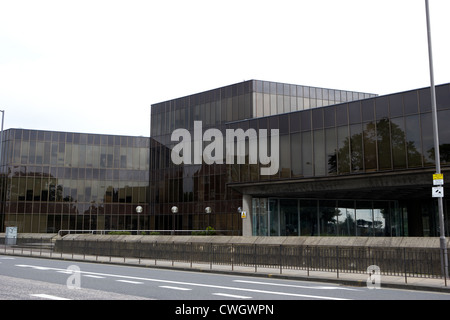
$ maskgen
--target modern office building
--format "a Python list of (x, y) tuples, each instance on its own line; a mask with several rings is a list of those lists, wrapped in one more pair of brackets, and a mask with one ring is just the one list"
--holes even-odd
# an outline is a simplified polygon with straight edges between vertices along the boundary
[[(35, 233), (56, 232), (60, 230), (127, 230), (148, 229), (148, 202), (149, 138), (77, 133), (14, 129), (10, 129), (3, 132), (1, 171), (2, 175), (1, 186), (1, 198), (0, 225), (3, 232), (7, 226), (17, 226), (20, 233), (31, 232)], [(140, 206), (144, 209), (141, 214), (136, 213), (136, 206)]]
[[(152, 105), (151, 114), (150, 179), (150, 216), (156, 229), (200, 229), (211, 226), (218, 230), (233, 230), (245, 235), (273, 236), (296, 235), (399, 236), (438, 236), (437, 200), (432, 197), (434, 162), (430, 89), (426, 88), (382, 96), (369, 94), (252, 80)], [(436, 86), (440, 141), (441, 163), (444, 175), (450, 170), (450, 84)], [(279, 152), (277, 171), (263, 174), (263, 169), (269, 167), (267, 159)], [(444, 200), (446, 221), (448, 226), (448, 202)], [(275, 142), (280, 146), (278, 150), (270, 149)], [(269, 135), (265, 140), (260, 136), (261, 132)], [(178, 207), (178, 212), (172, 213), (172, 206)], [(240, 218), (243, 210), (247, 218)], [(261, 141), (267, 142), (266, 150)]]
[[(430, 89), (424, 88), (381, 96), (364, 93), (251, 80), (151, 105), (151, 137), (137, 137), (16, 129), (3, 131), (0, 173), (0, 231), (9, 226), (17, 226), (19, 232), (55, 232), (62, 230), (181, 230), (185, 234), (211, 226), (220, 234), (270, 236), (439, 236), (437, 200), (432, 197), (433, 175), (435, 171)], [(441, 162), (444, 181), (450, 171), (450, 83), (436, 86)], [(443, 198), (447, 237), (450, 201)], [(136, 206), (142, 206), (142, 212), (136, 212)]]

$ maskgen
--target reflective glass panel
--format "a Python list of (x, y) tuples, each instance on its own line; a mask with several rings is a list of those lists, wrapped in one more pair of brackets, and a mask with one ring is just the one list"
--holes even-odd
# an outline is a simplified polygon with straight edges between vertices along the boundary
[(321, 236), (337, 236), (338, 211), (336, 207), (336, 200), (319, 200), (319, 231)]
[(330, 129), (325, 129), (325, 158), (327, 170), (327, 174), (332, 175), (336, 174), (337, 172), (337, 154), (336, 156), (337, 142), (336, 129), (334, 128), (328, 128)]
[(375, 236), (392, 236), (389, 229), (390, 207), (390, 203), (382, 201), (373, 201), (373, 213), (374, 219), (373, 226)]
[(450, 118), (450, 110), (443, 110), (438, 112), (439, 139), (440, 149), (440, 158), (442, 164), (450, 164), (450, 125), (448, 125), (448, 121)]
[(374, 104), (375, 100), (373, 99), (368, 99), (370, 100), (365, 100), (361, 102), (362, 120), (364, 122), (369, 121), (373, 121), (374, 119)]
[(349, 173), (350, 171), (350, 150), (348, 132), (348, 126), (342, 127), (337, 128), (338, 141), (337, 160), (337, 164), (338, 174)]
[(404, 122), (404, 118), (396, 118), (391, 120), (391, 130), (392, 152), (394, 169), (399, 168), (406, 168), (406, 152), (405, 139)]
[(302, 167), (303, 175), (306, 176), (312, 176), (313, 172), (312, 153), (312, 141), (311, 132), (303, 132), (302, 135)]
[(420, 128), (419, 118), (418, 114), (413, 116), (409, 116), (405, 117), (405, 124), (407, 151), (408, 167), (417, 167), (422, 166), (422, 150), (420, 132), (419, 128)]
[(376, 127), (374, 122), (369, 122), (364, 125), (363, 137), (364, 163), (364, 167), (365, 171), (375, 171), (377, 168), (376, 140), (377, 136), (376, 135)]
[(409, 91), (411, 92), (406, 92), (403, 97), (404, 99), (404, 111), (406, 115), (411, 114), (417, 114), (418, 112), (418, 100), (417, 91)]
[(437, 86), (436, 89), (436, 98), (437, 110), (450, 109), (450, 85), (444, 85), (442, 86)]
[(356, 201), (356, 224), (357, 228), (356, 233), (357, 236), (373, 236), (373, 221), (372, 202), (368, 201)]
[(324, 131), (322, 130), (315, 130), (314, 132), (313, 130), (314, 136), (314, 175), (317, 176), (321, 176), (325, 175), (326, 171), (326, 163), (325, 150), (324, 135)]
[(390, 116), (393, 117), (402, 116), (403, 114), (403, 101), (402, 94), (396, 94), (389, 97), (390, 101)]
[(347, 104), (343, 104), (336, 106), (336, 125), (339, 126), (345, 125), (348, 124), (347, 111)]
[(350, 154), (351, 160), (351, 172), (357, 172), (363, 170), (363, 159), (362, 136), (362, 131), (361, 124), (350, 125), (350, 130), (351, 156)]
[(281, 224), (280, 235), (283, 236), (299, 236), (299, 223), (298, 216), (299, 218), (298, 207), (298, 199), (280, 199), (280, 226)]
[(301, 157), (302, 147), (301, 149), (302, 141), (302, 137), (301, 133), (294, 133), (296, 134), (291, 134), (291, 166), (292, 176), (294, 177), (298, 177), (302, 176), (302, 162)]
[(387, 169), (392, 169), (391, 154), (391, 148), (390, 125), (390, 121), (386, 118), (377, 121), (376, 129), (377, 135), (378, 157), (378, 164), (380, 170)]
[(355, 214), (354, 201), (338, 201), (338, 206), (337, 210), (338, 220), (339, 221), (338, 225), (339, 235), (342, 236), (355, 236), (356, 232), (356, 219)]
[(431, 111), (431, 95), (430, 90), (429, 88), (419, 89), (419, 102), (420, 112), (424, 112)]
[(276, 236), (280, 235), (279, 214), (279, 212), (278, 199), (269, 199), (269, 207), (270, 227), (270, 236)]
[(388, 97), (384, 96), (385, 97), (380, 97), (376, 99), (375, 98), (376, 106), (376, 119), (379, 120), (383, 118), (388, 118), (389, 116), (389, 101)]
[(317, 235), (317, 230), (318, 226), (317, 221), (317, 200), (300, 200), (300, 236), (312, 236)]
[(361, 110), (360, 103), (359, 101), (357, 102), (352, 102), (348, 104), (348, 110), (349, 120), (350, 124), (359, 123), (361, 123)]

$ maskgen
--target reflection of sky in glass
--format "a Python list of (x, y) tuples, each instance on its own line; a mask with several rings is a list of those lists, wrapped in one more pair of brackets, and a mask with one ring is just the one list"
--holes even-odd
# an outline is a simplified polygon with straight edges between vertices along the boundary
[(356, 218), (358, 220), (364, 220), (368, 222), (372, 222), (372, 209), (357, 209)]
[(356, 235), (371, 235), (373, 230), (372, 209), (362, 208), (357, 208), (356, 211), (356, 221), (357, 231)]
[[(254, 227), (254, 235), (296, 235), (315, 235), (319, 227), (320, 234), (352, 236), (379, 236), (386, 235), (386, 219), (390, 219), (392, 213), (390, 209), (393, 206), (387, 201), (345, 201), (337, 202), (326, 200), (313, 201), (300, 199), (281, 199), (271, 198), (270, 201), (254, 198), (253, 203), (255, 215), (254, 220), (256, 227)], [(323, 215), (319, 218), (321, 225), (317, 227), (317, 204)], [(254, 206), (258, 204), (258, 209)], [(268, 205), (268, 207), (263, 207), (263, 205)], [(337, 228), (331, 228), (332, 225)], [(296, 229), (298, 226), (300, 230)]]
[(374, 227), (377, 228), (384, 228), (385, 226), (385, 219), (382, 214), (382, 210), (384, 209), (374, 209)]

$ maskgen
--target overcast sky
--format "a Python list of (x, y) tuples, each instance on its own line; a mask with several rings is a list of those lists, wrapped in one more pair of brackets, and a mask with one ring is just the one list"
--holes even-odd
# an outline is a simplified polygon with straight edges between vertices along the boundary
[[(145, 136), (149, 136), (149, 121), (151, 104), (251, 79), (264, 80), (380, 94), (384, 94), (430, 86), (424, 0), (237, 0), (112, 1), (84, 0), (71, 1), (23, 0), (0, 0), (0, 109), (5, 110), (5, 128), (22, 128), (59, 131)], [(430, 0), (435, 84), (450, 83), (450, 0)]]

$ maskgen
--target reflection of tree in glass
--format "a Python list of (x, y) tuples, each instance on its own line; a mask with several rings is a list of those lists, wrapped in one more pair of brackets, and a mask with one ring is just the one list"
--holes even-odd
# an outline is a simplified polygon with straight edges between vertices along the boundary
[[(343, 142), (341, 147), (333, 154), (328, 157), (328, 173), (346, 173), (345, 168), (351, 167), (353, 172), (363, 169), (356, 165), (364, 162), (365, 170), (376, 169), (376, 161), (377, 157), (376, 152), (378, 143), (378, 147), (379, 163), (383, 162), (390, 161), (391, 150), (394, 158), (406, 159), (406, 155), (410, 159), (420, 159), (421, 154), (417, 149), (413, 141), (406, 141), (406, 134), (398, 125), (385, 118), (375, 122), (371, 122), (366, 124), (363, 132), (353, 135), (349, 139), (346, 137)], [(449, 149), (449, 158), (450, 156), (450, 147)]]
[(321, 229), (321, 234), (324, 235), (336, 235), (337, 230), (336, 229), (337, 225), (336, 227), (338, 216), (340, 211), (334, 206), (330, 205), (324, 207), (320, 207), (321, 219), (324, 223), (321, 227), (326, 229), (322, 230)]
[(336, 208), (336, 215), (338, 218), (337, 231), (338, 235), (343, 236), (354, 236), (355, 234), (355, 229), (356, 223), (354, 217), (354, 209), (352, 208)]
[[(441, 164), (446, 163), (450, 163), (450, 144), (442, 144), (439, 146), (440, 158)], [(430, 159), (435, 160), (435, 148), (433, 147), (434, 148), (430, 148), (427, 152), (429, 156)]]

